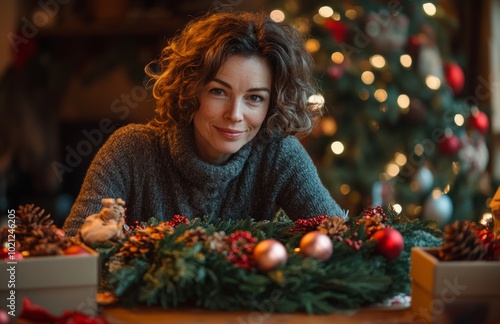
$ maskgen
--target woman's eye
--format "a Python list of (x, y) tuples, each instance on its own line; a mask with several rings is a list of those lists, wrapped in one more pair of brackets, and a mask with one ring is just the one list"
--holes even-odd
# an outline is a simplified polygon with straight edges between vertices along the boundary
[(210, 94), (211, 93), (218, 96), (224, 95), (224, 90), (223, 90), (219, 88), (214, 88), (210, 90)]
[(257, 95), (250, 95), (249, 98), (252, 102), (261, 102), (265, 99), (261, 96)]

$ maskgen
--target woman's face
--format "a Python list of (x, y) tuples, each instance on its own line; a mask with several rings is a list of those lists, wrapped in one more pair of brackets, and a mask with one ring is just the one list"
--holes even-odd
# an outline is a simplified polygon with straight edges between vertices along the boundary
[(269, 109), (272, 80), (271, 69), (266, 60), (258, 56), (247, 57), (234, 55), (230, 57), (221, 66), (215, 77), (203, 87), (199, 96), (200, 105), (193, 118), (194, 126), (194, 135), (197, 153), (201, 159), (209, 163), (216, 164), (223, 164), (236, 152), (255, 137), (261, 126)]

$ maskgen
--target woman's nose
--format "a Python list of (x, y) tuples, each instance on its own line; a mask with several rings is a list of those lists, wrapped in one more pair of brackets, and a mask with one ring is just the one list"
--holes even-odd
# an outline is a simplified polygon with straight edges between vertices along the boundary
[(243, 118), (243, 103), (239, 100), (236, 99), (229, 102), (225, 115), (226, 118), (229, 119), (234, 122), (238, 122), (242, 120)]

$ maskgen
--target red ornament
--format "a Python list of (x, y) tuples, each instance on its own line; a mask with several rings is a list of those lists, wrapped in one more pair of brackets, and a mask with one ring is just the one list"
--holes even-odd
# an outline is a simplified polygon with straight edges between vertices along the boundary
[(469, 118), (469, 126), (473, 129), (478, 130), (481, 134), (485, 134), (488, 130), (489, 126), (489, 120), (487, 115), (483, 112), (476, 109), (474, 110), (473, 110)]
[(500, 238), (497, 239), (491, 229), (482, 229), (476, 231), (477, 236), (478, 236), (480, 241), (483, 243), (487, 250), (487, 252), (484, 259), (490, 261), (500, 261)]
[(400, 232), (393, 228), (385, 228), (380, 230), (379, 230), (373, 234), (372, 238), (377, 241), (376, 251), (383, 256), (388, 260), (392, 260), (397, 258), (400, 255), (404, 248), (404, 239)]
[(448, 156), (452, 156), (456, 154), (462, 146), (462, 144), (458, 137), (454, 135), (449, 135), (451, 136), (445, 136), (443, 139), (439, 144), (439, 151), (444, 155)]
[(326, 28), (331, 32), (332, 38), (336, 40), (339, 44), (345, 41), (347, 37), (348, 31), (348, 26), (342, 22), (333, 20), (334, 19), (327, 19), (324, 24), (325, 28)]
[(464, 79), (464, 74), (461, 68), (458, 64), (454, 63), (447, 63), (444, 67), (444, 71), (447, 82), (450, 87), (455, 95), (456, 95), (461, 92), (464, 86), (465, 78)]

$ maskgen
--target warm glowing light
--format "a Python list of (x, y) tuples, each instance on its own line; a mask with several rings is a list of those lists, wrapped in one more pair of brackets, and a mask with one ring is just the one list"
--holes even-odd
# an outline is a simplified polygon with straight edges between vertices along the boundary
[(440, 198), (442, 194), (441, 190), (439, 188), (435, 188), (432, 192), (432, 198), (436, 200)]
[(394, 177), (395, 177), (399, 174), (400, 170), (400, 167), (397, 165), (393, 163), (389, 163), (386, 168), (386, 172), (389, 176)]
[(386, 62), (384, 57), (380, 55), (376, 54), (376, 55), (371, 56), (369, 60), (371, 65), (376, 68), (381, 68), (385, 66)]
[(396, 204), (392, 205), (392, 208), (396, 214), (400, 214), (402, 211), (402, 206), (399, 204)]
[(340, 21), (341, 20), (341, 16), (339, 12), (334, 12), (332, 16), (331, 17), (332, 19), (336, 21)]
[(283, 11), (277, 9), (272, 11), (271, 10), (270, 17), (271, 19), (276, 22), (283, 22), (285, 19), (285, 15)]
[(318, 14), (316, 14), (313, 16), (313, 20), (316, 24), (320, 25), (323, 25), (325, 22), (325, 18)]
[(348, 9), (347, 11), (346, 9), (345, 15), (348, 19), (352, 20), (356, 20), (356, 19), (358, 15), (356, 11), (357, 10), (352, 9)]
[(486, 226), (493, 218), (492, 214), (490, 213), (484, 213), (482, 216), (481, 220), (479, 221), (481, 224)]
[(447, 184), (444, 188), (442, 192), (445, 194), (448, 194), (451, 189), (451, 188), (450, 184)]
[(416, 144), (414, 148), (414, 152), (417, 156), (421, 156), (424, 152), (424, 148), (422, 144)]
[(375, 91), (374, 94), (375, 99), (380, 102), (384, 102), (387, 98), (387, 92), (383, 89), (379, 89)]
[(333, 9), (331, 7), (327, 6), (323, 6), (318, 10), (318, 14), (325, 18), (327, 18), (331, 17), (334, 13)]
[(454, 121), (457, 126), (462, 126), (463, 124), (464, 126), (465, 120), (464, 116), (460, 114), (456, 114), (454, 117)]
[(331, 56), (331, 60), (335, 63), (340, 64), (344, 61), (344, 55), (342, 53), (338, 52), (334, 52)]
[(335, 120), (331, 117), (327, 117), (323, 118), (320, 125), (321, 127), (321, 129), (324, 135), (329, 136), (333, 136), (337, 131), (337, 124)]
[(313, 95), (308, 98), (308, 102), (313, 104), (314, 109), (320, 109), (324, 106), (325, 102), (325, 101), (324, 97), (320, 94), (315, 94), (317, 95)]
[(344, 150), (344, 146), (340, 141), (336, 141), (331, 144), (331, 149), (334, 154), (340, 155)]
[(452, 162), (452, 171), (454, 175), (458, 175), (460, 171), (460, 164), (457, 162)]
[(424, 3), (423, 5), (423, 9), (425, 13), (429, 16), (433, 16), (435, 15), (437, 10), (435, 5), (432, 3)]
[(347, 184), (342, 184), (340, 187), (340, 192), (344, 195), (348, 195), (351, 191), (351, 187)]
[(317, 39), (313, 39), (311, 38), (307, 40), (305, 44), (306, 49), (311, 53), (317, 53), (320, 48), (320, 43)]
[(405, 154), (398, 152), (395, 154), (395, 158), (394, 160), (397, 165), (402, 166), (406, 164), (407, 160), (407, 158)]
[(400, 108), (404, 109), (408, 108), (410, 104), (410, 100), (409, 96), (405, 94), (402, 94), (398, 96), (397, 102)]
[(365, 101), (369, 99), (370, 95), (369, 91), (365, 89), (364, 89), (360, 91), (359, 94), (360, 99), (364, 100)]
[(375, 77), (372, 71), (366, 71), (362, 73), (361, 78), (362, 82), (368, 85), (372, 84), (374, 81)]
[(411, 67), (412, 63), (412, 59), (410, 55), (406, 54), (404, 54), (400, 56), (400, 62), (402, 66), (407, 68)]
[(432, 75), (428, 75), (425, 80), (426, 85), (430, 88), (430, 89), (435, 90), (439, 89), (441, 85), (441, 80), (437, 77)]

